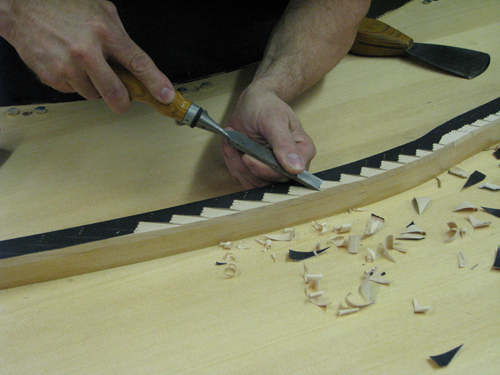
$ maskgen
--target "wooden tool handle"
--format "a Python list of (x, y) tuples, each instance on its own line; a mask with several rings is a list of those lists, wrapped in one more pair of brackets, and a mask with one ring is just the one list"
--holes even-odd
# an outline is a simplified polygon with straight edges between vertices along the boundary
[(357, 33), (355, 41), (350, 51), (351, 53), (368, 56), (392, 56), (403, 55), (405, 49), (410, 48), (413, 44), (413, 40), (408, 36), (386, 24), (378, 20), (369, 18), (365, 18), (361, 23)]
[(138, 79), (129, 71), (123, 67), (112, 63), (112, 68), (124, 84), (128, 91), (131, 99), (151, 105), (155, 110), (164, 115), (173, 118), (178, 121), (182, 121), (187, 111), (192, 103), (181, 95), (177, 90), (174, 101), (167, 105), (162, 103), (155, 99), (152, 95)]

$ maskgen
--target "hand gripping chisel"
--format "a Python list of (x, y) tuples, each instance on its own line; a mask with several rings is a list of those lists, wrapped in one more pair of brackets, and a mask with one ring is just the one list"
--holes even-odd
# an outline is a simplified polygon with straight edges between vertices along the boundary
[(186, 99), (177, 90), (174, 101), (167, 105), (163, 104), (155, 99), (138, 79), (134, 75), (124, 68), (120, 66), (113, 65), (113, 69), (124, 84), (128, 91), (131, 99), (151, 105), (155, 110), (164, 115), (172, 118), (178, 121), (183, 125), (188, 125), (192, 128), (197, 127), (211, 132), (221, 136), (226, 139), (231, 146), (244, 153), (251, 156), (260, 161), (274, 170), (296, 181), (309, 188), (319, 190), (323, 181), (309, 172), (305, 171), (297, 175), (287, 172), (279, 163), (272, 151), (240, 133), (236, 131), (224, 129), (211, 118), (202, 108)]

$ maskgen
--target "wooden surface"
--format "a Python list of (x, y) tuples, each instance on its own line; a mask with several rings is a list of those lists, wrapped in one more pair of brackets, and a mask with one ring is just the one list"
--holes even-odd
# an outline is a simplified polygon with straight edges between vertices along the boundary
[[(499, 240), (497, 219), (481, 211), (473, 215), (493, 222), (491, 227), (473, 231), (462, 213), (451, 213), (465, 199), (474, 204), (498, 207), (498, 193), (472, 188), (462, 191), (463, 180), (444, 173), (440, 190), (434, 181), (367, 207), (368, 211), (316, 219), (336, 225), (351, 221), (354, 234), (361, 234), (371, 211), (387, 220), (381, 232), (363, 242), (363, 250), (356, 256), (337, 248), (307, 262), (309, 269), (324, 275), (322, 288), (334, 304), (323, 310), (305, 300), (302, 264), (285, 260), (289, 248), (308, 252), (319, 241), (326, 243), (328, 238), (319, 236), (308, 222), (296, 228), (298, 235), (292, 243), (274, 243), (272, 250), (279, 258), (278, 264), (251, 238), (251, 249), (236, 250), (240, 274), (232, 279), (224, 279), (221, 267), (213, 266), (227, 252), (215, 246), (139, 264), (23, 287), (0, 291), (0, 374), (40, 373), (316, 373), (419, 374), (437, 371), (427, 358), (465, 344), (444, 374), (496, 373), (499, 365), (499, 273), (490, 269)], [(227, 174), (217, 150), (217, 142), (204, 132), (177, 126), (139, 103), (125, 116), (114, 115), (99, 101), (48, 106), (49, 112), (42, 116), (1, 118), (0, 147), (14, 152), (0, 168), (0, 236), (4, 239), (134, 214), (227, 193), (240, 188)], [(365, 157), (416, 138), (445, 121), (499, 96), (499, 53), (498, 45), (500, 4), (496, 1), (434, 2), (426, 6), (417, 0), (382, 19), (419, 42), (442, 43), (489, 52), (493, 56), (490, 68), (482, 75), (470, 81), (442, 74), (404, 60), (348, 56), (327, 78), (292, 104), (320, 150), (312, 168), (313, 172)], [(380, 258), (375, 262), (393, 283), (376, 287), (377, 303), (353, 315), (339, 318), (335, 313), (347, 292), (356, 292), (365, 270), (372, 266), (364, 261), (364, 247), (375, 247), (389, 234), (399, 234), (412, 219), (429, 233), (424, 241), (405, 244), (409, 254), (393, 253), (396, 263)], [(212, 78), (212, 89), (189, 93), (188, 98), (208, 109), (216, 120), (226, 119), (232, 104), (252, 72), (246, 71)], [(460, 164), (468, 172), (477, 169), (488, 175), (488, 181), (499, 185), (498, 162), (486, 151)], [(445, 245), (448, 220), (469, 228), (468, 236)], [(418, 217), (410, 200), (415, 196), (429, 196), (434, 200), (428, 210)], [(425, 315), (414, 315), (411, 303), (413, 296), (432, 309)], [(462, 250), (470, 261), (466, 268), (458, 269), (457, 252)]]

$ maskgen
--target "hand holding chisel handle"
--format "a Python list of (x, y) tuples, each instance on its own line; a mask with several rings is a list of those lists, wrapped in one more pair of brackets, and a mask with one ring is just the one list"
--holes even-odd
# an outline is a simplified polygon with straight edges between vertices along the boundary
[(164, 115), (172, 118), (178, 121), (182, 121), (192, 103), (181, 95), (177, 90), (174, 101), (169, 104), (164, 104), (155, 99), (152, 95), (140, 81), (137, 77), (133, 75), (130, 71), (119, 65), (113, 64), (112, 67), (114, 71), (118, 76), (125, 86), (129, 93), (130, 99), (145, 103), (151, 105), (155, 110)]

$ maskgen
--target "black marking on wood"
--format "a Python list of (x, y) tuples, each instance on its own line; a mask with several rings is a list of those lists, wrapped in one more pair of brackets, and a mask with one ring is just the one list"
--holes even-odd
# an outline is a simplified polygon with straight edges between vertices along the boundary
[[(234, 200), (252, 200), (261, 201), (265, 193), (286, 194), (291, 185), (299, 186), (297, 182), (276, 184), (177, 206), (140, 214), (57, 231), (0, 241), (0, 259), (8, 258), (67, 247), (129, 234), (133, 233), (138, 223), (142, 221), (151, 222), (168, 223), (174, 214), (199, 216), (205, 207), (220, 208), (230, 208)], [(465, 125), (484, 118), (500, 110), (500, 97), (452, 119), (432, 130), (421, 138), (406, 144), (378, 154), (371, 157), (314, 174), (319, 178), (332, 181), (339, 181), (341, 174), (359, 175), (363, 166), (374, 168), (379, 168), (383, 160), (390, 161), (398, 161), (399, 155), (416, 155), (417, 149), (432, 151), (434, 144), (439, 142), (442, 136)]]

